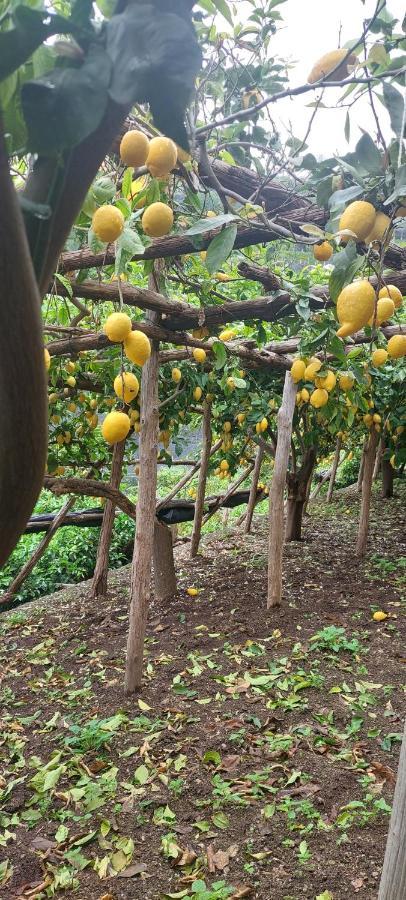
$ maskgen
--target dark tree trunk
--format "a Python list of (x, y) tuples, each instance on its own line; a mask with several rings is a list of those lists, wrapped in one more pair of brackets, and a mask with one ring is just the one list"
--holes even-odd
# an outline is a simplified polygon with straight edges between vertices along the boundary
[(303, 512), (307, 497), (307, 490), (314, 466), (316, 458), (316, 447), (311, 447), (306, 450), (304, 455), (301, 467), (299, 470), (293, 473), (288, 473), (287, 479), (288, 495), (285, 541), (301, 541), (301, 531)]
[[(110, 547), (114, 528), (115, 506), (111, 500), (107, 500), (105, 506), (99, 540), (96, 564), (94, 572), (91, 590), (92, 599), (103, 598), (107, 596)], [(125, 440), (114, 445), (112, 463), (110, 484), (114, 488), (119, 489), (121, 481), (124, 455), (125, 449)]]
[(394, 470), (389, 460), (383, 457), (381, 462), (382, 478), (382, 498), (387, 499), (393, 497), (393, 490)]

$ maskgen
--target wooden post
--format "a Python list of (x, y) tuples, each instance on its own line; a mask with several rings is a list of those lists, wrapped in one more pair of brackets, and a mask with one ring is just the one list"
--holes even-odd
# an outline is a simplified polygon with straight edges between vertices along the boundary
[(284, 540), (284, 495), (291, 443), (292, 427), (296, 396), (296, 386), (291, 377), (290, 372), (286, 372), (282, 401), (277, 418), (278, 431), (274, 470), (270, 493), (270, 524), (268, 574), (268, 595), (267, 604), (268, 608), (280, 604), (282, 596), (282, 560)]
[(203, 424), (202, 439), (201, 462), (196, 500), (195, 503), (195, 510), (192, 534), (191, 538), (190, 557), (194, 559), (197, 555), (200, 541), (207, 479), (208, 465), (210, 456), (211, 440), (211, 404), (205, 400), (203, 406)]
[[(125, 692), (127, 696), (141, 689), (143, 666), (144, 643), (149, 602), (151, 573), (154, 541), (157, 475), (158, 427), (159, 422), (158, 395), (159, 360), (159, 343), (153, 340), (150, 358), (143, 367), (141, 393), (140, 468), (134, 551), (131, 580), (129, 626), (125, 679)], [(146, 318), (150, 324), (158, 324), (158, 313), (148, 312)], [(149, 280), (149, 288), (157, 289), (157, 278), (154, 271)]]
[(336, 475), (339, 463), (342, 444), (342, 438), (338, 437), (336, 442), (336, 446), (334, 458), (332, 467), (330, 477), (326, 500), (327, 503), (331, 503), (332, 499)]
[(366, 548), (369, 526), (369, 517), (371, 496), (373, 472), (376, 452), (379, 436), (375, 428), (372, 428), (370, 435), (367, 449), (365, 453), (364, 471), (362, 483), (362, 494), (360, 515), (356, 551), (356, 555), (359, 557), (364, 555)]
[(10, 601), (27, 578), (45, 552), (54, 535), (61, 525), (69, 511), (76, 502), (76, 497), (71, 497), (63, 506), (53, 521), (42, 540), (38, 544), (34, 552), (11, 583), (0, 599), (0, 605)]
[(177, 585), (174, 562), (172, 533), (171, 528), (155, 519), (154, 532), (153, 563), (155, 594), (157, 598), (163, 600), (174, 595), (177, 589)]
[(264, 450), (262, 446), (258, 446), (256, 454), (255, 462), (252, 479), (249, 498), (246, 513), (244, 527), (244, 533), (247, 534), (250, 532), (254, 510), (256, 505), (258, 482), (259, 480), (261, 467), (264, 455)]
[(383, 868), (380, 885), (378, 900), (403, 900), (406, 896), (406, 761), (406, 722), (403, 737), (400, 754), (397, 778), (388, 835)]
[[(109, 553), (114, 524), (115, 508), (113, 501), (107, 500), (104, 509), (102, 525), (100, 533), (95, 570), (92, 581), (91, 592), (92, 599), (106, 597), (107, 593), (108, 581)], [(112, 460), (111, 474), (110, 483), (113, 488), (118, 489), (120, 488), (125, 448), (125, 440), (114, 445)]]
[(382, 438), (381, 440), (378, 449), (376, 453), (374, 468), (373, 475), (373, 481), (375, 481), (378, 477), (379, 472), (381, 467), (382, 456), (384, 448), (384, 443)]

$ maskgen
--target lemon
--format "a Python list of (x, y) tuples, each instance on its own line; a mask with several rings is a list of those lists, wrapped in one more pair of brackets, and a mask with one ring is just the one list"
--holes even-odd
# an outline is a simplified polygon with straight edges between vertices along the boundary
[(224, 459), (220, 461), (220, 466), (219, 464), (220, 471), (228, 471), (229, 467), (229, 464), (227, 460)]
[(173, 382), (177, 384), (178, 383), (179, 383), (182, 377), (182, 374), (180, 369), (176, 367), (172, 369), (171, 376)]
[[(148, 176), (142, 176), (132, 181), (130, 191), (128, 195), (127, 194), (127, 199), (131, 201), (136, 197), (136, 195), (144, 191), (148, 183)], [(141, 198), (135, 205), (135, 209), (140, 209), (144, 207), (146, 203), (146, 197)], [(121, 274), (121, 278), (123, 277)]]
[(310, 404), (315, 408), (320, 408), (326, 405), (328, 401), (328, 393), (326, 389), (321, 388), (317, 388), (311, 393), (310, 398)]
[(198, 386), (194, 388), (193, 395), (193, 396), (196, 401), (198, 401), (201, 399), (202, 395), (202, 389)]
[(219, 335), (219, 340), (226, 342), (231, 341), (235, 336), (235, 331), (231, 329), (224, 329)]
[(125, 403), (129, 404), (139, 393), (139, 381), (133, 373), (129, 372), (123, 372), (116, 376), (114, 383), (114, 390), (117, 397), (124, 400)]
[(203, 363), (205, 362), (206, 358), (206, 352), (204, 349), (200, 348), (194, 348), (192, 352), (192, 354), (196, 362)]
[(301, 359), (295, 359), (292, 364), (291, 371), (290, 369), (292, 380), (296, 383), (303, 379), (306, 368), (306, 363)]
[(70, 402), (68, 405), (68, 410), (73, 413), (74, 412), (75, 412), (77, 408), (77, 404), (74, 402)]
[(260, 422), (260, 428), (263, 433), (268, 427), (268, 421), (266, 417), (263, 417)]
[(192, 330), (192, 335), (195, 339), (202, 340), (209, 335), (209, 331), (208, 328), (204, 327), (200, 327)]
[(313, 253), (314, 257), (317, 261), (328, 261), (331, 257), (333, 253), (333, 249), (331, 245), (328, 241), (323, 241), (322, 243), (314, 245), (313, 249)]
[(44, 361), (45, 367), (47, 371), (49, 370), (51, 362), (51, 357), (47, 348), (44, 348)]
[(70, 373), (72, 373), (76, 371), (76, 364), (72, 361), (68, 361), (66, 365), (66, 370)]
[(150, 205), (145, 211), (142, 217), (142, 227), (145, 233), (151, 237), (158, 238), (168, 234), (173, 225), (174, 218), (172, 209), (166, 204), (159, 201)]
[(107, 243), (116, 241), (121, 234), (124, 228), (124, 217), (119, 209), (111, 205), (105, 205), (96, 210), (92, 219), (92, 229), (97, 238), (101, 241)]
[(326, 377), (319, 377), (315, 379), (316, 386), (325, 389), (328, 393), (332, 391), (336, 385), (336, 381), (337, 381), (335, 373), (331, 370), (328, 370)]
[(236, 418), (239, 425), (242, 425), (244, 422), (246, 418), (246, 414), (244, 413), (239, 413)]
[(372, 417), (374, 423), (379, 424), (380, 424), (382, 420), (380, 415), (378, 413), (374, 413)]
[(352, 374), (346, 373), (342, 373), (339, 377), (339, 385), (342, 390), (346, 391), (351, 390), (354, 384), (354, 378)]
[(202, 261), (204, 262), (206, 259), (207, 255), (207, 251), (200, 251), (199, 255)]
[(373, 287), (366, 279), (353, 282), (353, 283), (344, 287), (339, 296), (337, 302), (337, 317), (341, 327), (337, 330), (337, 336), (342, 337), (349, 336), (357, 331), (365, 325), (373, 314), (375, 306), (375, 292)]
[(366, 426), (367, 424), (368, 428), (372, 423), (373, 422), (373, 418), (371, 414), (370, 413), (366, 413), (368, 414), (363, 415), (363, 420)]
[[(375, 221), (376, 212), (374, 206), (367, 201), (353, 201), (344, 211), (341, 216), (339, 222), (339, 231), (347, 229), (355, 234), (357, 240), (361, 241), (365, 239), (372, 229)], [(341, 238), (345, 243), (349, 238), (349, 236), (344, 236)]]
[(393, 335), (389, 340), (387, 344), (387, 350), (390, 357), (394, 359), (400, 358), (406, 355), (406, 334), (402, 334), (398, 335)]
[(228, 420), (224, 422), (223, 426), (223, 430), (226, 434), (227, 433), (231, 432), (232, 428), (232, 423)]
[(166, 177), (176, 165), (178, 153), (175, 143), (170, 139), (163, 136), (159, 136), (154, 138), (150, 141), (148, 155), (146, 161), (146, 165), (153, 177)]
[(390, 297), (385, 297), (381, 299), (378, 299), (376, 309), (376, 317), (374, 314), (371, 318), (368, 323), (369, 325), (373, 325), (374, 319), (376, 319), (375, 324), (379, 326), (386, 321), (393, 315), (395, 310), (395, 306), (393, 301)]
[(151, 354), (151, 345), (147, 336), (140, 331), (136, 330), (135, 331), (131, 331), (124, 341), (124, 348), (125, 354), (130, 361), (139, 366), (143, 366), (149, 358)]
[(137, 168), (145, 164), (148, 156), (150, 143), (149, 139), (143, 132), (136, 130), (130, 130), (122, 138), (119, 151), (122, 162), (127, 166), (131, 166)]
[(403, 301), (402, 293), (397, 286), (389, 284), (381, 288), (378, 295), (379, 299), (390, 297), (394, 303), (395, 308), (397, 309), (401, 308)]
[(103, 326), (103, 330), (111, 342), (122, 342), (128, 337), (131, 331), (131, 320), (127, 314), (123, 313), (113, 313), (108, 317)]
[(308, 402), (310, 398), (310, 394), (308, 390), (305, 388), (303, 388), (300, 393), (302, 402)]
[(312, 381), (322, 366), (322, 362), (319, 359), (312, 357), (305, 369), (304, 376), (304, 380), (308, 381)]
[[(346, 60), (348, 52), (345, 48), (340, 48), (329, 52), (325, 54), (319, 59), (315, 63), (308, 77), (308, 83), (313, 84), (322, 79), (327, 80), (341, 81), (349, 75), (349, 66), (353, 66), (357, 60), (355, 54), (350, 54)], [(333, 73), (330, 80), (329, 73)], [(337, 71), (333, 72), (334, 69)]]
[(128, 415), (122, 412), (116, 411), (112, 411), (106, 415), (101, 427), (102, 434), (104, 438), (109, 444), (113, 444), (123, 440), (127, 437), (131, 424)]
[(76, 379), (72, 376), (68, 376), (66, 380), (67, 385), (72, 388), (74, 388), (76, 385)]
[(376, 214), (375, 220), (371, 230), (364, 239), (365, 244), (369, 244), (375, 241), (383, 242), (388, 237), (390, 232), (391, 220), (385, 213), (378, 211)]
[(223, 282), (227, 282), (233, 279), (231, 276), (225, 273), (221, 272), (216, 272), (213, 277), (218, 281)]
[(380, 349), (375, 349), (372, 354), (371, 358), (372, 362), (375, 367), (379, 367), (385, 364), (388, 358), (388, 352), (384, 348)]
[(197, 596), (199, 592), (199, 590), (195, 588), (191, 587), (189, 588), (187, 588), (187, 594), (190, 596)]
[(381, 610), (374, 612), (373, 616), (373, 620), (379, 622), (383, 621), (388, 617), (387, 613)]

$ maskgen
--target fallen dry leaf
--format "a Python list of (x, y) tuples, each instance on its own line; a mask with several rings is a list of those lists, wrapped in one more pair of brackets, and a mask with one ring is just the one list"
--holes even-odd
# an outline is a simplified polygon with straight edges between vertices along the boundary
[(118, 873), (117, 877), (122, 878), (131, 878), (141, 874), (147, 871), (147, 865), (143, 863), (136, 863), (129, 866)]
[(395, 783), (396, 779), (395, 775), (392, 769), (388, 766), (377, 761), (373, 761), (369, 766), (369, 770), (380, 780), (387, 781), (391, 783)]
[(238, 853), (238, 845), (230, 845), (227, 850), (223, 851), (223, 850), (214, 851), (213, 845), (209, 844), (207, 848), (207, 861), (209, 872), (213, 873), (216, 871), (222, 871), (229, 865), (230, 859), (235, 857)]
[(41, 836), (37, 836), (32, 840), (31, 845), (31, 849), (35, 850), (46, 851), (57, 846), (56, 842)]
[(364, 878), (360, 877), (357, 878), (351, 881), (351, 884), (355, 891), (356, 892), (358, 892), (364, 885)]

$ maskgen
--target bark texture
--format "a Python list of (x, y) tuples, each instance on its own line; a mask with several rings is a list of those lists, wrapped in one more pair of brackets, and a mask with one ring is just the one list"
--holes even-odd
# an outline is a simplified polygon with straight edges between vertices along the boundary
[(396, 785), (385, 855), (378, 900), (403, 900), (406, 896), (406, 766), (406, 723), (401, 747)]
[[(99, 540), (96, 563), (92, 582), (91, 595), (94, 599), (106, 597), (107, 593), (110, 546), (114, 527), (115, 505), (113, 501), (107, 500), (105, 506)], [(113, 452), (110, 484), (113, 489), (119, 489), (121, 481), (124, 455), (125, 449), (125, 440), (114, 446)]]
[(264, 450), (262, 446), (258, 446), (256, 454), (255, 463), (250, 490), (249, 500), (248, 502), (244, 525), (244, 533), (246, 534), (250, 532), (251, 528), (252, 520), (257, 498), (257, 491), (261, 468), (264, 455)]
[(153, 563), (155, 594), (158, 599), (164, 600), (174, 595), (177, 589), (173, 550), (173, 537), (171, 529), (167, 526), (155, 520), (154, 531)]
[(295, 407), (296, 391), (296, 386), (289, 373), (286, 372), (282, 401), (277, 417), (278, 435), (274, 469), (270, 493), (270, 521), (269, 544), (268, 573), (268, 593), (267, 604), (268, 608), (273, 606), (280, 605), (282, 598), (282, 563), (284, 540), (284, 497), (291, 442), (293, 416)]
[(204, 509), (205, 496), (207, 479), (208, 467), (210, 456), (212, 432), (211, 431), (211, 404), (205, 400), (203, 406), (202, 440), (201, 455), (201, 462), (196, 500), (193, 527), (191, 539), (190, 555), (192, 559), (197, 556), (199, 547)]
[(365, 555), (369, 528), (369, 520), (373, 473), (376, 453), (379, 437), (377, 431), (373, 428), (370, 433), (368, 444), (365, 454), (364, 470), (362, 484), (362, 494), (360, 515), (356, 551), (358, 557)]
[(340, 456), (342, 444), (342, 438), (338, 437), (336, 442), (336, 446), (334, 458), (332, 467), (330, 477), (326, 500), (329, 504), (332, 500), (333, 494), (336, 476), (340, 460)]
[(307, 498), (308, 489), (314, 466), (316, 457), (316, 447), (309, 447), (305, 452), (300, 469), (296, 472), (287, 474), (287, 485), (288, 491), (287, 514), (285, 541), (289, 542), (301, 540), (301, 533), (303, 513)]

